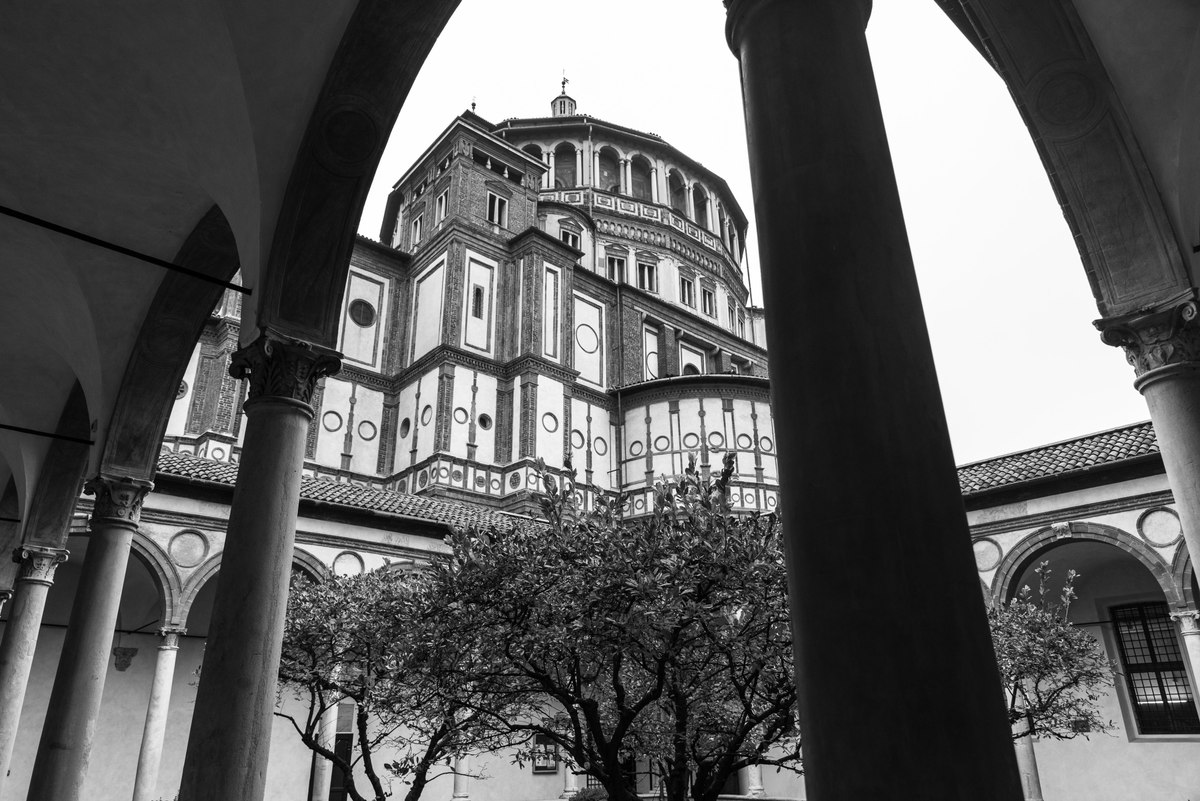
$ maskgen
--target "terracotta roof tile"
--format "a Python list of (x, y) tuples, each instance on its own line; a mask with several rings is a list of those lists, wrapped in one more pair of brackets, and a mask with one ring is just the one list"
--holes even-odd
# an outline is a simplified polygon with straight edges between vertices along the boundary
[(1149, 421), (1043, 446), (1033, 449), (960, 466), (957, 471), (962, 494), (968, 495), (1023, 482), (1085, 471), (1100, 466), (1159, 453), (1159, 449), (1153, 426)]
[[(335, 505), (407, 517), (455, 526), (480, 525), (494, 525), (501, 529), (511, 528), (527, 518), (470, 504), (378, 489), (328, 479), (304, 476), (301, 482), (301, 500)], [(158, 456), (158, 473), (233, 486), (236, 481), (238, 465), (211, 460), (187, 454), (164, 452)]]

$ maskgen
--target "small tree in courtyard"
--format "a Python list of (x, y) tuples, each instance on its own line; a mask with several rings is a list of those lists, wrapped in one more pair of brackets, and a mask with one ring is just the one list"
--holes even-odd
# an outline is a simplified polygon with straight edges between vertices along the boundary
[[(290, 591), (280, 669), (281, 692), (290, 692), (305, 706), (303, 717), (277, 710), (276, 715), (290, 722), (306, 746), (339, 769), (349, 796), (356, 801), (381, 801), (389, 796), (392, 778), (409, 782), (406, 801), (417, 801), (429, 780), (450, 770), (455, 757), (503, 744), (481, 726), (481, 713), (464, 705), (470, 694), (447, 692), (441, 660), (453, 661), (463, 655), (435, 640), (420, 622), (422, 575), (386, 569), (355, 576), (316, 581), (297, 575)], [(354, 750), (345, 754), (321, 738), (321, 719), (345, 701), (354, 702)], [(354, 779), (356, 767), (370, 786), (364, 789)]]
[(1038, 579), (1037, 597), (1028, 585), (1008, 604), (997, 604), (989, 610), (989, 621), (1007, 703), (1013, 739), (1029, 736), (1068, 739), (1094, 732), (1108, 732), (1115, 724), (1101, 718), (1098, 711), (1098, 701), (1112, 683), (1114, 670), (1100, 643), (1088, 633), (1068, 622), (1070, 606), (1075, 597), (1073, 586), (1078, 573), (1070, 569), (1057, 599), (1050, 597), (1047, 585), (1052, 571), (1046, 561), (1034, 569)]
[[(464, 704), (512, 731), (555, 744), (578, 770), (593, 777), (614, 801), (636, 799), (635, 761), (653, 766), (670, 801), (712, 801), (739, 769), (757, 763), (800, 771), (791, 635), (786, 606), (786, 577), (776, 516), (731, 515), (726, 497), (734, 466), (730, 457), (715, 481), (701, 476), (692, 463), (682, 477), (657, 487), (652, 515), (630, 523), (619, 520), (620, 501), (600, 497), (592, 511), (578, 508), (572, 475), (561, 486), (544, 474), (543, 525), (505, 531), (474, 529), (451, 536), (452, 558), (434, 566), (425, 618), (443, 639), (476, 643), (475, 656), (450, 684), (468, 688), (489, 687)], [(526, 746), (520, 756), (533, 757), (533, 747)]]

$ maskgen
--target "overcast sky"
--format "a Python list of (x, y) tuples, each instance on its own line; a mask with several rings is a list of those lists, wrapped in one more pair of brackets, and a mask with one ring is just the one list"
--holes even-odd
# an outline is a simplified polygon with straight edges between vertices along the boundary
[[(1091, 323), (1098, 315), (1076, 250), (1028, 134), (1000, 80), (930, 0), (876, 0), (868, 35), (957, 462), (975, 461), (1148, 418), (1144, 401), (1132, 388), (1133, 373), (1119, 350), (1103, 345)], [(565, 69), (580, 112), (658, 135), (725, 178), (754, 224), (737, 65), (724, 40), (724, 11), (720, 0), (607, 0), (602, 4), (568, 0), (464, 0), (430, 56), (395, 127), (364, 212), (360, 233), (377, 239), (385, 196), (394, 182), (459, 112), (477, 102), (477, 113), (489, 120), (547, 115)], [(751, 239), (751, 291), (761, 301)]]

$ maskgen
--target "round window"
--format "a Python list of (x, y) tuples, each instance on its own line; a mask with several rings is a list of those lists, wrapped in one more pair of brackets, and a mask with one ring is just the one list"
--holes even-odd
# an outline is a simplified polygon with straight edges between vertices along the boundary
[(400, 424), (399, 434), (400, 438), (406, 438), (409, 434), (411, 430), (411, 419), (406, 417)]
[(349, 304), (348, 313), (351, 320), (357, 325), (361, 327), (371, 327), (375, 322), (377, 316), (375, 308), (367, 301), (362, 299), (355, 299)]
[(485, 430), (489, 430), (492, 426), (492, 418), (487, 414), (481, 414), (478, 418), (478, 425)]

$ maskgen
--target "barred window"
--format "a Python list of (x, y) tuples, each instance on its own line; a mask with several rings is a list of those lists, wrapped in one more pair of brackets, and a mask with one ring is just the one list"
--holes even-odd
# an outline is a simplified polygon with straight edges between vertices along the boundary
[(1200, 723), (1174, 625), (1164, 602), (1153, 602), (1111, 608), (1111, 617), (1115, 628), (1121, 660), (1138, 730), (1141, 734), (1200, 734)]

